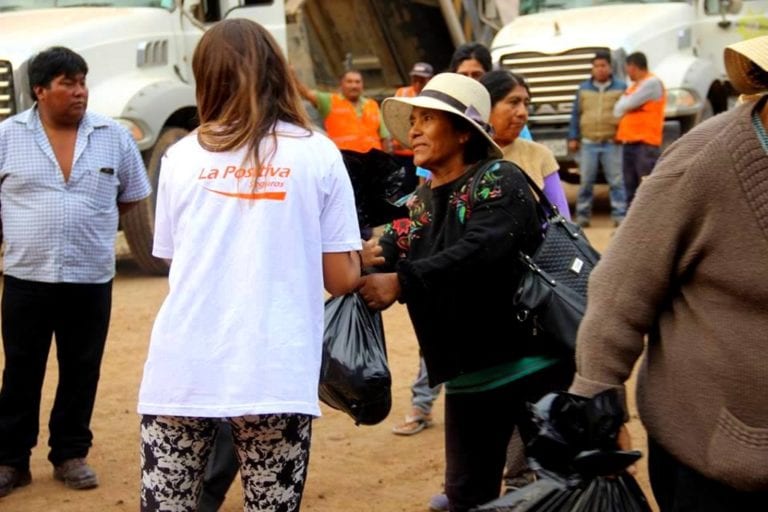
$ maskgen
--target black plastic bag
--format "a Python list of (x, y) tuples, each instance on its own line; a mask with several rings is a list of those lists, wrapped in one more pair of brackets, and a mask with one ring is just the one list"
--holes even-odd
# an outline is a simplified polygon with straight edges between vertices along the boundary
[(357, 424), (373, 425), (385, 420), (391, 408), (391, 376), (388, 366), (383, 325), (380, 312), (370, 310), (358, 293), (328, 299), (325, 304), (325, 327), (319, 389), (319, 397), (322, 402), (351, 416)]
[(341, 151), (352, 185), (354, 192), (358, 215), (358, 222), (361, 227), (373, 227), (382, 225), (399, 218), (408, 217), (407, 207), (398, 205), (402, 199), (413, 191), (413, 187), (409, 185), (405, 170), (393, 156), (383, 151), (373, 149), (365, 153), (348, 150)]
[[(623, 423), (624, 412), (615, 390), (609, 390), (589, 398), (563, 392), (556, 392), (547, 394), (531, 407), (535, 422), (540, 430), (528, 445), (526, 453), (544, 468), (561, 474), (580, 473), (595, 473), (600, 474), (611, 473), (616, 464), (621, 469), (629, 465), (624, 463), (627, 458), (640, 457), (635, 451), (629, 456), (616, 450), (618, 431)], [(599, 458), (601, 462), (599, 468), (596, 462)]]
[(650, 506), (635, 479), (629, 473), (624, 472), (614, 477), (601, 476), (586, 480), (566, 481), (547, 475), (528, 485), (471, 510), (474, 512), (651, 512)]
[(626, 472), (626, 468), (642, 456), (639, 451), (622, 451), (617, 449), (617, 437), (624, 418), (624, 412), (615, 390), (610, 390), (589, 398), (562, 392), (549, 393), (530, 407), (539, 430), (527, 447), (530, 466), (537, 471), (540, 480), (474, 509), (479, 512), (650, 512), (650, 507), (635, 478)]

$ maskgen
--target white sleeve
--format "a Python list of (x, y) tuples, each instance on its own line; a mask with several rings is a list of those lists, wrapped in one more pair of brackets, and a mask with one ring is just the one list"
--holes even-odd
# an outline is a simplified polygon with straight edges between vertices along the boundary
[(173, 234), (171, 217), (172, 213), (169, 206), (168, 176), (170, 173), (171, 162), (168, 156), (166, 155), (162, 157), (156, 199), (154, 234), (154, 239), (152, 253), (155, 257), (167, 259), (172, 259), (173, 255)]
[(340, 153), (336, 151), (330, 162), (330, 169), (325, 178), (325, 200), (322, 208), (320, 221), (322, 233), (322, 251), (326, 253), (358, 250), (362, 248), (354, 195), (350, 179)]

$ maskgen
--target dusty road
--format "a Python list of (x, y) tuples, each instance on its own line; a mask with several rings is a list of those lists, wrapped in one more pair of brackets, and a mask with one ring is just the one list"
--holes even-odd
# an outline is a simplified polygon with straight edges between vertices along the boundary
[[(393, 409), (389, 418), (375, 427), (358, 427), (344, 414), (324, 408), (324, 416), (315, 422), (310, 468), (302, 510), (310, 512), (418, 512), (427, 510), (426, 503), (431, 495), (441, 490), (443, 466), (442, 396), (436, 405), (436, 425), (413, 437), (397, 437), (389, 429), (409, 410), (410, 384), (417, 368), (417, 345), (404, 308), (397, 305), (384, 313), (386, 333), (393, 381)], [(51, 354), (42, 407), (40, 444), (33, 452), (32, 465), (33, 483), (0, 500), (0, 512), (62, 511), (70, 512), (138, 511), (139, 466), (138, 417), (135, 411), (137, 395), (152, 322), (166, 292), (166, 279), (142, 276), (129, 259), (120, 259), (114, 290), (114, 309), (93, 422), (95, 444), (89, 459), (101, 478), (101, 486), (91, 491), (71, 491), (52, 479), (50, 466), (47, 460), (47, 420), (56, 383), (55, 350)], [(591, 240), (601, 251), (608, 244), (613, 230), (606, 215), (601, 215), (587, 232)], [(234, 485), (222, 510), (235, 512), (242, 509), (239, 485)], [(637, 419), (633, 418), (631, 426), (637, 446), (644, 446), (644, 433)], [(644, 464), (640, 463), (639, 479), (647, 490)]]

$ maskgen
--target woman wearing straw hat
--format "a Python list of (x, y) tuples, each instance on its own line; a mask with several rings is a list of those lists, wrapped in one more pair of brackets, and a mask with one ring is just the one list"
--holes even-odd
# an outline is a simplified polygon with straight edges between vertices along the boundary
[(641, 187), (629, 213), (590, 278), (588, 305), (576, 342), (577, 375), (571, 391), (588, 396), (611, 387), (624, 394), (624, 385), (645, 347), (647, 351), (637, 382), (637, 409), (648, 434), (649, 470), (653, 491), (661, 511), (768, 511), (768, 357), (768, 205), (768, 36), (737, 43), (725, 49), (725, 62), (730, 82), (737, 91), (758, 96), (699, 125), (670, 147)]
[(409, 204), (410, 221), (388, 226), (379, 242), (383, 250), (383, 266), (391, 271), (364, 276), (361, 293), (371, 307), (384, 309), (397, 300), (406, 303), (428, 371), (431, 386), (446, 381), (445, 421), (446, 443), (446, 490), (452, 511), (464, 511), (499, 497), (508, 438), (517, 424), (526, 435), (532, 430), (525, 405), (551, 390), (568, 384), (570, 372), (558, 361), (537, 353), (516, 334), (504, 301), (496, 300), (497, 295), (516, 288), (521, 270), (513, 262), (517, 251), (534, 251), (540, 242), (540, 227), (533, 196), (521, 171), (513, 163), (501, 160), (501, 149), (493, 142), (489, 120), (491, 107), (489, 94), (481, 83), (457, 74), (445, 73), (435, 76), (415, 98), (389, 98), (381, 105), (384, 119), (393, 136), (413, 149), (415, 164), (432, 171), (432, 181), (418, 188)]

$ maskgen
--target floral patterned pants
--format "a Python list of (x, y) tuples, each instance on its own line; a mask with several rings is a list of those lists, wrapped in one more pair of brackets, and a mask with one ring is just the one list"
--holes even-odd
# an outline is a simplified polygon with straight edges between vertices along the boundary
[[(299, 510), (308, 466), (312, 418), (302, 414), (270, 414), (229, 418), (242, 479), (245, 511), (293, 512)], [(144, 415), (141, 420), (141, 511), (194, 512), (197, 508), (204, 474), (214, 441), (219, 418), (202, 418)]]

